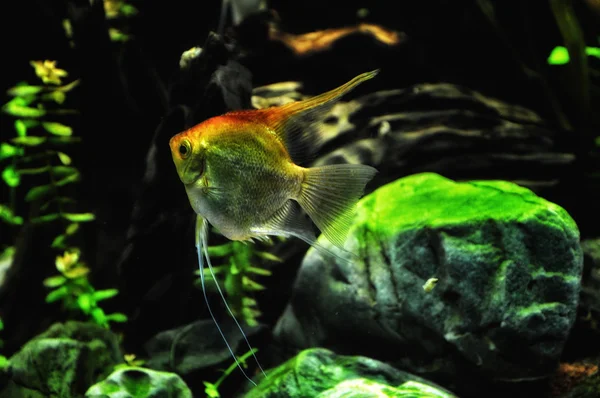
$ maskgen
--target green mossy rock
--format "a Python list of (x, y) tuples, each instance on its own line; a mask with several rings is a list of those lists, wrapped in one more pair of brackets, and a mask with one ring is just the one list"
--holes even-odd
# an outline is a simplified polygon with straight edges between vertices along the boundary
[(122, 356), (119, 350), (118, 339), (116, 335), (108, 330), (94, 324), (78, 322), (56, 323), (45, 332), (31, 340), (17, 353), (11, 357), (8, 369), (9, 381), (5, 389), (0, 392), (0, 397), (12, 398), (61, 397), (59, 398), (81, 397), (89, 386), (106, 375), (105, 372), (121, 361)]
[[(275, 328), (275, 338), (284, 345), (299, 349), (320, 346), (342, 353), (360, 354), (386, 361), (447, 386), (459, 393), (458, 386), (475, 391), (490, 387), (492, 380), (504, 380), (515, 386), (528, 379), (538, 379), (553, 372), (576, 316), (582, 270), (582, 253), (577, 226), (564, 209), (513, 183), (502, 181), (455, 182), (430, 172), (403, 178), (382, 187), (360, 201), (355, 221), (346, 243), (346, 249), (358, 254), (360, 259), (349, 263), (326, 257), (316, 250), (309, 251), (299, 271), (291, 301)], [(423, 287), (430, 278), (439, 279), (433, 290), (427, 292)], [(322, 245), (336, 251), (327, 241), (321, 240)]]
[(113, 373), (104, 380), (89, 388), (85, 396), (92, 398), (159, 398), (163, 397), (176, 398), (192, 398), (192, 393), (183, 380), (175, 373), (156, 371), (147, 368), (129, 367), (114, 371)]
[(418, 377), (398, 370), (386, 364), (369, 358), (358, 356), (340, 356), (327, 349), (306, 349), (281, 365), (267, 372), (268, 379), (262, 378), (258, 386), (242, 396), (246, 398), (338, 398), (379, 397), (449, 398), (455, 396), (451, 393)]

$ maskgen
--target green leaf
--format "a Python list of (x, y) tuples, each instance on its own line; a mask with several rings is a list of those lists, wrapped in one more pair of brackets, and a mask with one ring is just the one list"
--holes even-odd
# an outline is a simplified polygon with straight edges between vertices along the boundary
[(9, 165), (3, 170), (2, 174), (2, 178), (8, 186), (13, 187), (13, 188), (18, 186), (20, 182), (20, 177), (18, 173), (16, 171), (14, 166), (13, 165)]
[(0, 370), (1, 370), (8, 367), (10, 363), (8, 359), (5, 356), (1, 355), (0, 356)]
[(107, 320), (120, 323), (123, 323), (128, 321), (128, 317), (125, 314), (121, 313), (113, 313), (106, 316), (106, 318)]
[[(16, 117), (29, 118), (39, 118), (44, 116), (47, 112), (42, 108), (36, 108), (20, 105), (12, 101), (10, 101), (1, 108), (6, 113), (12, 115)], [(16, 98), (22, 98), (21, 96)]]
[(22, 119), (18, 119), (14, 121), (14, 126), (17, 133), (17, 136), (22, 137), (26, 136), (27, 130), (27, 126)]
[(98, 307), (96, 307), (91, 311), (91, 315), (94, 320), (98, 325), (105, 326), (107, 325), (107, 317), (105, 313), (102, 308)]
[(95, 215), (92, 213), (64, 213), (62, 217), (72, 222), (87, 222), (92, 221), (95, 219)]
[(89, 314), (91, 310), (93, 303), (93, 298), (90, 294), (84, 293), (77, 298), (77, 303), (79, 307), (85, 314)]
[(120, 42), (124, 42), (129, 40), (129, 35), (128, 35), (117, 29), (113, 28), (109, 28), (109, 36), (111, 40), (111, 41)]
[(23, 223), (23, 218), (19, 216), (16, 216), (11, 209), (7, 206), (0, 204), (0, 219), (1, 219), (6, 222), (13, 225), (22, 225)]
[(52, 134), (59, 136), (71, 136), (72, 134), (72, 128), (69, 126), (56, 122), (42, 122), (42, 125), (45, 130)]
[(44, 185), (31, 188), (27, 193), (25, 197), (25, 201), (27, 202), (31, 202), (39, 199), (49, 194), (55, 190), (55, 186), (49, 184), (48, 185)]
[(67, 165), (71, 164), (71, 158), (66, 154), (62, 152), (58, 152), (57, 154), (60, 160), (63, 165)]
[(37, 146), (45, 142), (46, 142), (46, 137), (32, 136), (21, 136), (23, 137), (18, 137), (14, 138), (11, 140), (13, 143), (27, 146)]
[(220, 398), (220, 395), (217, 388), (214, 384), (204, 381), (203, 380), (203, 384), (205, 385), (205, 392), (209, 398)]
[(53, 214), (49, 214), (31, 219), (30, 221), (35, 224), (43, 223), (48, 222), (54, 221), (60, 218), (60, 214), (58, 213), (51, 213)]
[(34, 96), (24, 96), (22, 97), (15, 97), (5, 104), (4, 106), (28, 106), (33, 102), (35, 101), (36, 97)]
[(222, 257), (231, 254), (233, 250), (233, 246), (232, 243), (222, 244), (224, 245), (214, 246), (209, 246), (208, 248), (208, 252), (210, 256), (215, 257)]
[(588, 56), (592, 56), (600, 59), (600, 48), (596, 47), (586, 47), (586, 53)]
[(0, 331), (4, 329), (4, 325), (2, 320), (0, 317)]
[(246, 277), (242, 277), (242, 283), (245, 290), (252, 291), (257, 291), (267, 289), (262, 285)]
[(563, 65), (568, 63), (570, 59), (568, 51), (564, 46), (556, 46), (552, 51), (547, 60), (547, 63), (551, 65)]
[(63, 186), (71, 183), (78, 182), (80, 179), (80, 174), (78, 173), (76, 174), (72, 174), (65, 177), (55, 183), (56, 186)]
[(247, 270), (248, 272), (256, 274), (265, 276), (269, 276), (273, 273), (269, 270), (261, 268), (255, 267), (249, 267)]
[(23, 148), (17, 147), (14, 146), (7, 143), (2, 142), (0, 145), (0, 161), (4, 159), (10, 158), (16, 156), (21, 156), (25, 153), (24, 152)]
[(41, 92), (44, 88), (43, 86), (18, 85), (7, 90), (7, 92), (10, 96), (21, 97), (35, 95)]
[(49, 207), (50, 205), (54, 203), (65, 204), (74, 204), (77, 202), (73, 199), (68, 197), (64, 197), (56, 196), (50, 199), (42, 205), (40, 206), (40, 210), (42, 211), (46, 211)]
[(41, 96), (41, 100), (44, 101), (52, 101), (57, 103), (58, 104), (62, 104), (66, 100), (66, 96), (64, 92), (56, 90), (49, 93), (47, 93)]
[(71, 175), (79, 173), (77, 169), (73, 167), (63, 166), (53, 166), (51, 170), (56, 177), (60, 177), (71, 176)]
[[(563, 80), (563, 84), (562, 88), (566, 91), (566, 97), (576, 110), (575, 118), (582, 118), (586, 118), (590, 109), (590, 80), (587, 56), (585, 53), (585, 44), (584, 35), (574, 8), (574, 0), (550, 0), (550, 6), (563, 40), (565, 46), (570, 57), (570, 62), (566, 65), (566, 70), (568, 74)], [(580, 119), (579, 122), (584, 122)]]
[(42, 174), (48, 172), (50, 169), (50, 167), (46, 166), (43, 167), (35, 168), (19, 169), (18, 172), (19, 175), (31, 175)]
[(63, 249), (66, 248), (65, 239), (66, 241), (66, 236), (62, 234), (60, 234), (55, 238), (51, 244), (51, 248), (59, 249)]
[(65, 231), (66, 235), (71, 235), (75, 234), (78, 230), (79, 228), (79, 224), (77, 223), (71, 223), (73, 224), (69, 224)]
[(111, 298), (115, 296), (119, 293), (117, 289), (106, 289), (108, 290), (103, 290), (95, 291), (93, 294), (93, 298), (97, 301), (105, 300)]
[(54, 276), (46, 278), (43, 282), (44, 286), (51, 288), (56, 288), (65, 284), (67, 280), (67, 278), (61, 275), (56, 275), (58, 276)]
[(3, 262), (7, 263), (11, 263), (13, 258), (16, 251), (15, 247), (13, 246), (8, 246), (1, 252), (0, 253), (0, 261)]
[(280, 258), (268, 252), (258, 252), (255, 254), (259, 257), (269, 261), (278, 262), (282, 262), (284, 261)]
[(130, 17), (137, 14), (138, 12), (138, 10), (133, 6), (129, 4), (123, 3), (121, 7), (120, 6), (120, 11), (122, 14), (123, 15), (127, 17)]
[(45, 299), (46, 303), (52, 303), (57, 301), (67, 296), (69, 292), (67, 286), (63, 286), (59, 288), (52, 291), (47, 295)]

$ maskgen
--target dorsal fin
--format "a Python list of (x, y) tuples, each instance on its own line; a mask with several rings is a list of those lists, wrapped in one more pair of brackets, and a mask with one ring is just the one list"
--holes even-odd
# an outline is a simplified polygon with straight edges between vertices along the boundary
[(297, 164), (302, 165), (310, 161), (318, 145), (320, 138), (315, 124), (324, 114), (328, 112), (339, 99), (361, 83), (374, 77), (379, 73), (379, 69), (361, 74), (348, 82), (332, 90), (308, 99), (291, 103), (277, 107), (260, 110), (264, 114), (265, 122), (269, 128), (273, 130), (285, 145), (293, 161)]

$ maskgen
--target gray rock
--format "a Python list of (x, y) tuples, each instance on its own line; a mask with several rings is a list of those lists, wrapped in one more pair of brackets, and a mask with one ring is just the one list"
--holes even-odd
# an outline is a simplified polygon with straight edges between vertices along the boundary
[(293, 398), (374, 397), (399, 397), (448, 398), (455, 397), (452, 393), (421, 378), (398, 370), (384, 363), (363, 356), (340, 356), (327, 349), (309, 349), (301, 352), (293, 358), (266, 373), (269, 378), (261, 378), (259, 385), (242, 396), (246, 398)]
[(27, 397), (58, 397), (65, 398), (82, 396), (86, 389), (92, 384), (106, 375), (105, 373), (122, 360), (117, 336), (110, 331), (94, 324), (77, 322), (68, 322), (63, 324), (59, 323), (53, 325), (45, 332), (31, 340), (17, 353), (10, 358), (10, 364), (8, 369), (9, 381), (7, 387), (0, 393), (0, 397), (14, 398)]
[[(146, 362), (146, 366), (159, 370), (173, 371), (182, 375), (186, 375), (194, 371), (227, 362), (228, 363), (232, 360), (229, 352), (213, 321), (209, 319), (198, 321), (182, 327), (161, 332), (146, 343), (145, 347), (150, 359)], [(235, 353), (238, 350), (240, 343), (244, 343), (243, 338), (232, 319), (228, 317), (220, 321), (219, 325)], [(250, 327), (244, 326), (244, 332), (249, 337), (253, 335), (263, 327)]]
[(582, 242), (581, 244), (584, 254), (584, 273), (582, 283), (582, 299), (581, 304), (584, 309), (590, 312), (594, 312), (594, 316), (597, 320), (600, 313), (600, 239), (589, 239)]
[(89, 388), (85, 395), (86, 397), (95, 398), (160, 398), (164, 397), (175, 398), (192, 398), (192, 393), (185, 383), (177, 374), (166, 372), (156, 371), (145, 368), (129, 367), (114, 371), (109, 377)]
[[(440, 173), (453, 178), (469, 179), (487, 176), (516, 182), (531, 189), (542, 191), (551, 189), (560, 179), (574, 159), (574, 155), (565, 151), (556, 141), (557, 133), (538, 114), (524, 107), (504, 102), (463, 86), (446, 83), (423, 83), (404, 88), (373, 92), (347, 102), (340, 102), (319, 122), (320, 146), (319, 157), (313, 165), (340, 163), (360, 163), (374, 166), (380, 170), (369, 186), (380, 186), (402, 176), (426, 171)], [(300, 93), (302, 86), (294, 81), (254, 88), (252, 101), (255, 107), (266, 107), (304, 98)]]
[[(556, 365), (576, 314), (582, 267), (582, 255), (577, 227), (565, 210), (512, 183), (500, 181), (477, 181), (457, 183), (432, 173), (424, 173), (398, 180), (379, 189), (360, 201), (355, 222), (346, 244), (347, 249), (359, 255), (362, 260), (349, 264), (325, 258), (315, 250), (309, 251), (298, 274), (291, 301), (276, 326), (274, 337), (285, 346), (301, 349), (318, 346), (329, 348), (341, 353), (361, 354), (392, 362), (397, 366), (446, 385), (460, 393), (459, 389), (480, 388), (491, 380), (519, 381), (547, 377)], [(429, 293), (422, 288), (429, 278), (438, 278), (437, 284)]]

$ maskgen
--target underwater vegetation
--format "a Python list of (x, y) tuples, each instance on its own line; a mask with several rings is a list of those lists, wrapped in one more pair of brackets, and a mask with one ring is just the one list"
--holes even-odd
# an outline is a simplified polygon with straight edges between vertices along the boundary
[(0, 24), (5, 31), (0, 131), (0, 398), (39, 397), (504, 397), (600, 397), (600, 2), (593, 0), (490, 1), (484, 0), (410, 2), (238, 0), (153, 2), (137, 0), (45, 1), (27, 0), (4, 4)]

